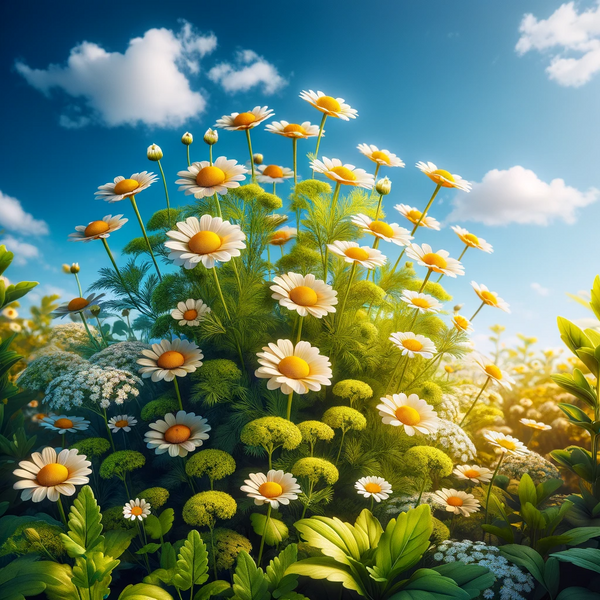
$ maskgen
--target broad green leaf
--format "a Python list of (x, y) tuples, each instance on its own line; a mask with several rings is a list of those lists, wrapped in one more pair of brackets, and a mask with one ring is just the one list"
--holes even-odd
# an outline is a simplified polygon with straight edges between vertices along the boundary
[(361, 530), (366, 534), (369, 541), (369, 545), (372, 549), (376, 548), (383, 533), (383, 529), (379, 521), (372, 514), (368, 509), (363, 509), (360, 514), (355, 523), (355, 527)]
[(493, 586), (495, 581), (495, 575), (489, 571), (487, 567), (476, 565), (467, 565), (461, 562), (455, 562), (438, 566), (433, 569), (445, 577), (448, 577), (455, 581), (458, 586), (469, 593), (471, 599), (478, 598), (482, 591)]
[(160, 522), (163, 537), (171, 530), (174, 520), (174, 510), (171, 508), (167, 508), (161, 512), (158, 518)]
[(583, 410), (576, 406), (568, 403), (559, 403), (558, 405), (561, 410), (566, 414), (569, 420), (575, 423), (592, 423), (591, 418)]
[(161, 546), (161, 544), (157, 543), (148, 543), (141, 548), (136, 551), (135, 553), (139, 555), (150, 554), (151, 554), (157, 551)]
[(11, 263), (14, 258), (14, 254), (12, 252), (8, 251), (5, 245), (0, 245), (0, 274), (1, 276)]
[(110, 530), (105, 533), (104, 548), (105, 554), (113, 558), (119, 558), (122, 554), (129, 546), (133, 538), (136, 534), (136, 530)]
[(600, 600), (600, 593), (594, 592), (590, 590), (580, 587), (570, 587), (561, 591), (556, 598), (556, 600)]
[(546, 521), (542, 512), (535, 508), (535, 506), (529, 502), (527, 502), (521, 506), (521, 515), (523, 519), (529, 528), (533, 530), (543, 530), (546, 526)]
[[(589, 407), (594, 407), (596, 400), (596, 394), (579, 369), (574, 369), (573, 375), (563, 374), (555, 374), (551, 376), (553, 381), (568, 392), (585, 402)], [(577, 372), (581, 373), (582, 379), (576, 376)]]
[(251, 523), (254, 530), (259, 536), (264, 536), (266, 545), (274, 546), (280, 543), (289, 537), (289, 532), (288, 528), (283, 521), (270, 517), (267, 524), (267, 517), (261, 513), (252, 513), (250, 517)]
[(486, 532), (496, 536), (497, 537), (508, 543), (514, 543), (514, 532), (512, 527), (508, 525), (502, 527), (491, 525), (481, 525), (482, 529)]
[(350, 567), (337, 561), (333, 558), (327, 557), (316, 557), (298, 561), (292, 565), (287, 569), (286, 574), (292, 574), (308, 576), (313, 579), (325, 579), (329, 581), (342, 583), (344, 588), (355, 591), (364, 597), (365, 593), (361, 581), (354, 577)]
[(593, 346), (587, 337), (579, 327), (565, 318), (559, 316), (557, 319), (557, 323), (561, 338), (567, 347), (575, 354), (580, 348), (585, 347), (592, 348)]
[(277, 588), (284, 577), (288, 567), (297, 561), (297, 544), (289, 544), (279, 555), (272, 559), (266, 569), (266, 575), (269, 581), (269, 588), (271, 592)]
[(177, 559), (176, 553), (174, 548), (172, 544), (168, 542), (162, 544), (160, 559), (160, 564), (161, 568), (166, 569), (170, 569), (175, 568)]
[(391, 600), (470, 600), (471, 596), (467, 591), (460, 588), (453, 579), (441, 575), (437, 572), (431, 569), (419, 569), (412, 575), (410, 579), (402, 583), (401, 589), (388, 598)]
[(560, 567), (558, 561), (554, 558), (549, 558), (546, 562), (544, 572), (545, 586), (549, 593), (551, 598), (555, 597), (559, 587), (560, 573)]
[(161, 523), (156, 515), (150, 514), (145, 520), (144, 524), (144, 528), (149, 537), (153, 539), (160, 539), (162, 531)]
[[(94, 551), (102, 546), (104, 539), (101, 534), (102, 530), (100, 509), (95, 499), (94, 495), (90, 486), (87, 485), (82, 488), (70, 509), (68, 521), (68, 535), (61, 534), (61, 538), (65, 544), (68, 552), (77, 550), (77, 546), (84, 549), (88, 553)], [(80, 552), (76, 552), (70, 556), (79, 556)], [(70, 544), (71, 540), (74, 544)]]
[(576, 546), (581, 544), (593, 538), (600, 537), (600, 527), (579, 527), (568, 530), (565, 535), (567, 535), (571, 540), (565, 543), (570, 546)]
[(181, 590), (188, 590), (192, 585), (199, 585), (205, 582), (208, 578), (208, 555), (206, 547), (197, 530), (191, 530), (185, 542), (181, 548), (176, 565), (176, 573), (172, 584)]
[(4, 306), (14, 302), (24, 296), (28, 293), (35, 287), (40, 283), (38, 282), (26, 282), (21, 282), (15, 285), (9, 285), (5, 290)]
[(571, 548), (567, 550), (551, 554), (551, 556), (556, 558), (561, 561), (568, 562), (585, 569), (600, 573), (600, 549), (592, 548)]
[(229, 582), (221, 580), (217, 580), (203, 586), (194, 596), (194, 600), (207, 600), (212, 597), (220, 595), (224, 592), (231, 589), (231, 585)]
[(110, 574), (119, 563), (119, 561), (106, 556), (100, 552), (91, 552), (82, 557), (77, 557), (74, 564), (72, 581), (76, 587), (92, 590), (88, 595), (92, 597), (98, 596), (102, 597), (109, 592), (109, 587), (111, 579)]
[(243, 550), (238, 556), (237, 563), (233, 579), (234, 600), (270, 600), (270, 594), (268, 590), (268, 581), (263, 572), (262, 569), (258, 568), (252, 558)]
[(591, 292), (591, 300), (589, 304), (596, 317), (596, 318), (600, 320), (600, 276), (597, 275), (594, 280), (593, 285)]
[(525, 506), (529, 501), (534, 507), (537, 506), (537, 499), (536, 488), (530, 476), (526, 473), (524, 473), (521, 478), (518, 487), (518, 494), (521, 506)]
[(536, 495), (537, 501), (536, 506), (538, 506), (549, 498), (554, 494), (562, 487), (563, 483), (562, 479), (550, 479), (541, 483), (536, 486)]
[(165, 590), (158, 586), (145, 583), (140, 583), (133, 585), (128, 585), (119, 596), (117, 600), (173, 600), (173, 596)]
[(5, 600), (22, 600), (28, 596), (34, 596), (45, 592), (49, 600), (79, 600), (77, 590), (71, 581), (71, 568), (67, 565), (63, 565), (50, 561), (35, 561), (28, 557), (13, 560), (8, 566), (0, 569), (0, 599)]
[(175, 576), (175, 567), (168, 569), (163, 568), (157, 569), (152, 572), (143, 579), (143, 583), (149, 583), (155, 585), (160, 585), (161, 582), (167, 585), (172, 585), (173, 580)]
[(533, 549), (526, 546), (521, 546), (517, 544), (510, 544), (499, 547), (501, 554), (509, 561), (528, 570), (537, 581), (545, 587), (544, 570), (544, 561), (541, 555)]

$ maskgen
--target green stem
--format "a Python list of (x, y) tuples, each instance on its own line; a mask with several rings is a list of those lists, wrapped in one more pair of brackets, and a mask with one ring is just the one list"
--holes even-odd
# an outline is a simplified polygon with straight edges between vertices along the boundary
[(103, 418), (108, 435), (109, 441), (110, 441), (113, 452), (117, 451), (116, 450), (113, 438), (112, 433), (109, 426), (108, 427), (108, 422), (106, 413), (106, 409), (103, 409), (103, 413), (100, 414)]
[(371, 190), (371, 195), (372, 197), (374, 190), (375, 192), (375, 185), (377, 181), (377, 178), (378, 172), (380, 168), (380, 164), (378, 162), (374, 173), (374, 182), (373, 187)]
[(465, 414), (459, 425), (461, 427), (462, 427), (466, 420), (468, 416), (471, 412), (475, 406), (480, 397), (487, 386), (491, 379), (489, 376), (484, 383), (477, 396), (468, 410)]
[(160, 281), (162, 281), (162, 277), (148, 238), (143, 221), (139, 212), (135, 198), (135, 195), (131, 195), (130, 199), (132, 206), (135, 212), (145, 240), (151, 257), (158, 275)]
[(231, 319), (222, 291), (219, 281), (218, 275), (217, 273), (216, 266), (212, 268), (212, 269), (214, 276), (215, 281), (220, 298), (224, 308), (226, 314), (229, 321), (231, 321)]
[(272, 190), (273, 195), (276, 195), (276, 184), (277, 183), (273, 182), (273, 192)]
[(427, 476), (428, 475), (424, 474), (423, 483), (421, 487), (419, 495), (415, 504), (415, 508), (420, 504), (425, 487), (426, 486)]
[(237, 283), (239, 292), (241, 293), (242, 291), (242, 287), (239, 272), (237, 267), (236, 258), (232, 257), (231, 261), (232, 267), (233, 268)]
[(419, 293), (422, 293), (433, 271), (430, 268), (425, 278), (422, 283), (420, 290), (419, 288)]
[(210, 166), (213, 166), (213, 152), (212, 145), (209, 145), (209, 162)]
[(470, 320), (472, 323), (472, 321), (475, 317), (485, 305), (485, 302), (482, 302), (482, 303), (476, 311), (472, 316)]
[(61, 498), (60, 493), (57, 502), (61, 519), (66, 528), (68, 528), (67, 518), (66, 517)]
[(401, 375), (398, 385), (398, 390), (401, 391), (401, 387), (407, 368), (409, 362), (409, 358), (407, 353), (405, 362)]
[(173, 380), (176, 393), (178, 401), (179, 409), (179, 410), (183, 410), (182, 400), (178, 383), (176, 375)]
[[(213, 570), (215, 581), (218, 579), (217, 568), (217, 557), (215, 552), (214, 541), (213, 527), (210, 527), (211, 545), (212, 552), (213, 558)], [(193, 598), (193, 596), (190, 597)]]
[(438, 184), (435, 189), (424, 211), (422, 212), (420, 218), (414, 226), (411, 235), (415, 236), (414, 235), (421, 223), (424, 218), (426, 217), (427, 213), (431, 206), (437, 194), (441, 188), (441, 184)]
[(294, 187), (296, 187), (297, 183), (297, 138), (293, 136), (292, 140), (293, 146), (293, 162), (294, 182)]
[(298, 321), (296, 333), (296, 339), (295, 344), (296, 346), (299, 342), (301, 338), (302, 331), (303, 325), (303, 317), (299, 315), (298, 316)]
[[(78, 288), (80, 297), (83, 297), (83, 293), (79, 278), (77, 273), (74, 273), (74, 277), (75, 276)], [(102, 241), (105, 241), (104, 238), (100, 238), (104, 240)]]
[(301, 518), (302, 520), (305, 516), (312, 497), (312, 495), (314, 484), (311, 480), (309, 483), (309, 490), (307, 496), (307, 502), (304, 506)]
[[(484, 524), (488, 524), (487, 523), (489, 508), (489, 502), (494, 481), (498, 472), (504, 457), (504, 451), (501, 455), (493, 474), (492, 478), (489, 484), (489, 487), (487, 492), (486, 501), (484, 520)], [(485, 531), (483, 537), (485, 540)]]
[(338, 181), (335, 188), (330, 209), (330, 213), (333, 217), (334, 216), (334, 212), (338, 201), (340, 191), (341, 183)]
[(286, 419), (291, 422), (291, 413), (293, 398), (293, 389), (288, 396), (287, 405), (286, 415)]
[(270, 519), (271, 513), (272, 508), (270, 503), (269, 503), (264, 527), (263, 532), (261, 537), (261, 541), (258, 558), (257, 564), (260, 568), (263, 553), (265, 540), (265, 536)]
[(126, 479), (126, 474), (124, 474), (122, 478), (122, 481), (124, 485), (127, 497), (129, 500), (133, 499), (131, 495), (130, 494)]
[[(462, 259), (469, 247), (470, 246), (466, 245), (458, 259), (456, 260), (461, 261), (461, 258)], [(439, 283), (443, 277), (445, 275), (442, 273), (436, 282)]]
[(188, 168), (191, 165), (190, 158), (190, 144), (186, 145), (187, 153), (187, 160)]
[[(328, 114), (324, 113), (320, 124), (319, 131), (317, 139), (315, 154), (315, 159), (318, 159), (318, 155), (319, 151), (320, 143), (322, 136), (323, 130), (327, 116), (327, 115)], [(312, 178), (314, 178), (314, 170), (313, 168), (312, 174)]]
[(100, 350), (100, 346), (96, 340), (92, 335), (88, 326), (87, 321), (83, 312), (81, 312), (80, 315), (85, 328), (88, 335), (94, 346), (97, 350)]
[[(170, 218), (171, 217), (170, 212), (170, 204), (168, 191), (167, 184), (163, 169), (160, 160), (157, 160), (158, 164), (161, 174), (163, 181), (165, 191), (167, 208), (168, 214), (168, 219), (169, 227), (171, 227)], [(188, 167), (189, 165), (189, 154), (188, 156)], [(189, 145), (188, 148), (188, 153), (189, 151)]]
[(335, 462), (336, 467), (337, 465), (340, 457), (344, 442), (345, 435), (346, 431), (345, 428), (342, 428), (342, 435), (339, 448)]
[(338, 326), (341, 325), (346, 304), (349, 293), (355, 274), (357, 266), (357, 262), (353, 262), (350, 274), (348, 283), (342, 303), (340, 307), (340, 311), (338, 314)]
[(246, 129), (246, 134), (249, 151), (252, 177), (252, 182), (254, 183), (256, 182), (255, 171), (255, 167), (254, 163), (252, 147), (250, 133), (250, 129)]
[(376, 212), (375, 219), (373, 220), (377, 221), (379, 216), (383, 198), (383, 194), (380, 194), (380, 195)]
[(96, 319), (98, 323), (98, 327), (103, 341), (106, 347), (110, 346), (109, 345), (107, 340), (103, 331), (101, 322), (99, 318), (99, 316), (97, 316)]
[(222, 218), (222, 214), (220, 202), (218, 196), (216, 192), (214, 195), (214, 197), (217, 209), (217, 213), (220, 218)]
[(370, 511), (372, 514), (373, 510), (374, 502), (374, 498), (375, 497), (371, 496), (370, 507)]

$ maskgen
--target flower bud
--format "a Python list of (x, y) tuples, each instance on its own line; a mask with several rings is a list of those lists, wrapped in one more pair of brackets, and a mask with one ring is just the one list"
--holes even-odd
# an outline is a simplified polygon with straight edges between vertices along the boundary
[(123, 309), (121, 313), (121, 316), (125, 317), (129, 316), (130, 312), (130, 310), (128, 309)]
[(182, 143), (187, 146), (191, 145), (193, 142), (193, 136), (190, 132), (185, 132), (182, 137), (181, 140)]
[(95, 317), (98, 317), (101, 311), (101, 307), (98, 305), (92, 305), (89, 309), (90, 313)]
[(253, 153), (253, 161), (255, 165), (260, 165), (263, 163), (263, 159), (264, 159), (263, 155), (259, 153), (255, 153), (254, 155)]
[(458, 313), (463, 308), (464, 304), (456, 304), (453, 309), (455, 313)]
[(30, 527), (29, 527), (23, 530), (23, 532), (25, 536), (30, 543), (37, 543), (41, 542), (41, 538), (39, 534), (34, 528)]
[(379, 180), (378, 180), (375, 187), (377, 192), (381, 195), (388, 195), (391, 190), (391, 180), (387, 177), (385, 177)]
[(163, 153), (161, 148), (157, 144), (153, 144), (147, 148), (147, 158), (152, 161), (158, 161), (163, 158)]
[(444, 368), (445, 372), (449, 374), (450, 374), (454, 372), (454, 369), (449, 365), (445, 365)]
[(62, 267), (63, 272), (67, 274), (70, 274), (71, 272), (71, 267), (67, 264), (63, 264)]
[(205, 143), (209, 145), (213, 145), (217, 143), (218, 141), (218, 132), (214, 130), (209, 128), (205, 133), (203, 138)]
[(80, 272), (80, 268), (78, 263), (73, 263), (70, 268), (70, 273), (75, 274), (79, 273)]

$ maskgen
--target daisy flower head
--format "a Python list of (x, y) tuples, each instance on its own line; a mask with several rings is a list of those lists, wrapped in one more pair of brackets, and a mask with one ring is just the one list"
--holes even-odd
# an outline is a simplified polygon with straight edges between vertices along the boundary
[(419, 313), (438, 313), (442, 308), (442, 304), (436, 299), (433, 296), (415, 291), (403, 290), (401, 300), (406, 303), (410, 307), (419, 311)]
[(398, 157), (394, 154), (385, 149), (379, 150), (377, 146), (365, 144), (359, 144), (357, 147), (359, 151), (373, 162), (380, 166), (399, 167), (404, 167), (405, 163)]
[(133, 416), (125, 415), (118, 415), (111, 418), (108, 422), (108, 426), (113, 433), (116, 433), (120, 431), (127, 433), (131, 431), (131, 428), (137, 425), (137, 420)]
[(448, 171), (442, 169), (438, 169), (434, 163), (420, 161), (416, 163), (416, 167), (428, 176), (435, 184), (448, 188), (456, 188), (466, 192), (471, 191), (471, 184), (458, 175), (449, 173)]
[(15, 308), (11, 307), (6, 307), (0, 314), (0, 315), (8, 319), (13, 320), (17, 318), (18, 318), (19, 313), (18, 312)]
[(245, 484), (240, 489), (253, 499), (256, 505), (268, 504), (274, 509), (279, 508), (279, 505), (287, 505), (293, 500), (297, 500), (301, 490), (296, 479), (291, 473), (287, 473), (282, 470), (275, 470), (271, 469), (266, 475), (262, 473), (249, 473), (249, 479), (244, 481)]
[(489, 306), (497, 308), (505, 312), (510, 313), (509, 304), (504, 301), (503, 299), (498, 296), (497, 292), (490, 291), (484, 284), (478, 284), (473, 280), (471, 284), (475, 292), (483, 303)]
[(409, 231), (395, 223), (389, 224), (380, 220), (373, 220), (363, 214), (360, 213), (352, 218), (352, 223), (361, 228), (363, 232), (371, 234), (378, 238), (387, 242), (391, 242), (399, 246), (407, 246), (412, 238)]
[(67, 303), (63, 304), (53, 311), (52, 315), (56, 317), (62, 318), (68, 315), (72, 315), (79, 314), (89, 309), (89, 307), (99, 304), (99, 300), (104, 297), (104, 294), (97, 295), (95, 294), (91, 294), (86, 298), (80, 297), (74, 298)]
[(275, 184), (283, 183), (287, 179), (293, 178), (294, 174), (293, 170), (287, 167), (282, 167), (274, 164), (268, 165), (261, 164), (263, 165), (258, 166), (259, 175), (257, 177), (258, 183)]
[(489, 378), (498, 384), (503, 388), (509, 390), (515, 382), (513, 378), (509, 376), (506, 372), (501, 369), (491, 361), (482, 355), (473, 355), (473, 364), (477, 367)]
[(473, 327), (471, 323), (468, 319), (463, 316), (459, 314), (455, 314), (452, 318), (452, 322), (457, 330), (463, 332), (473, 332)]
[(216, 159), (212, 165), (207, 161), (195, 162), (185, 170), (178, 172), (179, 179), (174, 182), (180, 186), (178, 191), (184, 191), (186, 195), (193, 195), (199, 199), (205, 197), (212, 196), (216, 193), (224, 195), (231, 189), (239, 187), (241, 181), (245, 180), (245, 174), (249, 172), (244, 166), (239, 164), (236, 160), (221, 156)]
[(468, 480), (474, 483), (488, 483), (492, 480), (493, 473), (491, 469), (474, 465), (470, 465), (460, 465), (455, 467), (453, 474), (460, 480)]
[(152, 349), (142, 349), (143, 358), (138, 359), (137, 363), (142, 365), (139, 371), (144, 379), (150, 377), (154, 383), (161, 380), (172, 381), (175, 376), (182, 377), (193, 372), (202, 365), (203, 353), (196, 344), (187, 340), (176, 338), (172, 341), (163, 340), (159, 343), (152, 344)]
[[(287, 121), (281, 120), (282, 121), (269, 123), (265, 129), (270, 132), (276, 134), (289, 138), (304, 139), (311, 137), (317, 136), (319, 132), (319, 127), (316, 125), (312, 125), (310, 122), (306, 121), (300, 124), (292, 123), (288, 123)], [(324, 131), (323, 131), (321, 137), (324, 137)]]
[(439, 231), (441, 227), (440, 223), (435, 218), (428, 216), (422, 216), (422, 212), (416, 208), (405, 204), (397, 204), (394, 208), (403, 216), (408, 220), (415, 225), (419, 224), (419, 227), (423, 227), (434, 230)]
[(346, 104), (343, 98), (335, 98), (330, 96), (326, 96), (323, 92), (319, 91), (308, 90), (308, 91), (301, 91), (300, 98), (308, 102), (313, 106), (326, 115), (347, 121), (351, 118), (354, 119), (358, 115), (357, 111)]
[(471, 233), (467, 230), (458, 226), (452, 226), (451, 229), (456, 233), (460, 240), (468, 246), (472, 248), (478, 249), (487, 253), (492, 253), (493, 249), (492, 245), (487, 242), (482, 238), (480, 238)]
[(158, 176), (151, 172), (145, 171), (133, 174), (127, 179), (122, 176), (115, 177), (113, 182), (99, 186), (95, 195), (97, 199), (104, 200), (111, 203), (118, 202), (135, 195), (146, 189), (153, 183), (158, 180)]
[(112, 232), (119, 230), (129, 220), (121, 214), (116, 216), (108, 215), (101, 220), (91, 222), (86, 226), (75, 226), (76, 232), (69, 234), (70, 241), (74, 241), (89, 242), (93, 240), (108, 238)]
[(167, 257), (178, 266), (183, 266), (187, 269), (193, 269), (200, 261), (207, 268), (213, 268), (216, 262), (228, 262), (234, 257), (240, 256), (240, 250), (246, 247), (244, 241), (246, 237), (239, 226), (210, 215), (203, 215), (200, 219), (193, 217), (189, 217), (185, 220), (176, 224), (177, 230), (166, 232), (169, 239), (164, 246), (172, 251)]
[(71, 496), (76, 492), (75, 486), (89, 483), (88, 475), (92, 472), (90, 468), (91, 462), (87, 460), (85, 455), (80, 455), (76, 449), (63, 449), (59, 454), (52, 447), (45, 447), (41, 453), (36, 452), (31, 455), (31, 461), (19, 461), (19, 468), (14, 471), (14, 475), (20, 479), (12, 487), (17, 490), (22, 490), (21, 500), (31, 500), (37, 503), (47, 498), (51, 501), (56, 502), (60, 495)]
[(520, 419), (520, 423), (525, 426), (536, 430), (543, 431), (551, 430), (553, 426), (547, 424), (530, 419), (523, 418)]
[(396, 427), (403, 427), (405, 432), (408, 436), (412, 436), (417, 433), (426, 434), (436, 433), (440, 425), (440, 421), (435, 410), (424, 400), (419, 398), (417, 394), (411, 394), (408, 396), (402, 392), (398, 394), (390, 395), (380, 398), (382, 403), (377, 405), (377, 408), (384, 424)]
[(297, 237), (297, 229), (293, 227), (286, 226), (277, 230), (273, 233), (269, 242), (271, 245), (280, 246), (284, 245), (293, 239)]
[(40, 423), (40, 425), (50, 430), (57, 432), (61, 435), (67, 432), (72, 433), (79, 431), (83, 431), (89, 429), (90, 422), (82, 417), (62, 415), (52, 415), (50, 416), (46, 416)]
[(321, 355), (318, 348), (311, 346), (307, 341), (299, 341), (295, 347), (290, 340), (279, 339), (276, 343), (271, 343), (257, 354), (260, 367), (255, 372), (255, 377), (268, 379), (267, 386), (269, 390), (281, 389), (282, 394), (289, 394), (293, 392), (304, 395), (310, 391), (319, 391), (322, 386), (331, 384), (332, 370), (328, 357)]
[(518, 456), (524, 456), (530, 453), (529, 451), (523, 443), (517, 439), (509, 435), (506, 435), (497, 431), (486, 431), (484, 434), (484, 438), (492, 445), (500, 449), (502, 453), (506, 453)]
[(256, 127), (256, 126), (274, 115), (274, 111), (266, 106), (262, 107), (256, 105), (251, 111), (239, 113), (235, 112), (224, 116), (217, 120), (215, 127), (231, 131), (240, 130), (247, 130)]
[(123, 510), (123, 515), (126, 520), (134, 521), (137, 519), (141, 521), (149, 516), (151, 512), (151, 504), (143, 499), (136, 498), (135, 500), (131, 500), (124, 505)]
[(184, 302), (180, 302), (177, 304), (177, 308), (171, 311), (171, 316), (176, 320), (180, 326), (198, 326), (199, 324), (211, 310), (201, 299), (188, 299)]
[(273, 284), (269, 287), (273, 291), (272, 298), (278, 301), (280, 305), (296, 312), (302, 317), (309, 315), (320, 319), (327, 314), (336, 312), (335, 306), (338, 302), (337, 293), (333, 288), (322, 280), (317, 280), (313, 274), (303, 275), (291, 272), (285, 275), (274, 277)]
[(374, 185), (374, 176), (368, 173), (363, 169), (356, 168), (353, 164), (343, 164), (338, 158), (330, 159), (324, 156), (321, 160), (316, 159), (311, 162), (310, 166), (313, 171), (320, 173), (338, 184), (346, 185), (371, 189)]
[(464, 275), (464, 268), (458, 260), (449, 257), (449, 253), (443, 249), (433, 253), (431, 246), (424, 244), (420, 246), (416, 244), (411, 244), (407, 250), (407, 256), (417, 261), (419, 265), (424, 266), (434, 272), (455, 278), (458, 275)]
[(355, 484), (355, 488), (358, 494), (363, 496), (366, 498), (372, 498), (377, 502), (388, 499), (392, 492), (392, 485), (382, 477), (368, 476), (359, 479)]
[(459, 491), (452, 489), (443, 488), (434, 493), (435, 500), (444, 506), (446, 511), (466, 517), (480, 510), (480, 504), (473, 494), (470, 494), (463, 491)]
[(417, 356), (421, 356), (426, 359), (431, 359), (437, 351), (435, 344), (428, 338), (422, 335), (411, 332), (397, 332), (390, 335), (389, 340), (401, 350), (402, 355), (406, 355), (411, 359)]
[(365, 268), (370, 269), (383, 266), (387, 259), (379, 250), (368, 246), (359, 246), (357, 242), (340, 241), (336, 241), (327, 245), (328, 249), (333, 253), (343, 258), (349, 264), (355, 263)]
[(154, 450), (157, 455), (168, 453), (170, 457), (185, 457), (190, 452), (203, 445), (204, 441), (208, 439), (211, 428), (207, 423), (207, 419), (197, 415), (180, 410), (176, 414), (168, 413), (161, 419), (149, 425), (151, 431), (146, 432), (144, 441), (149, 449)]

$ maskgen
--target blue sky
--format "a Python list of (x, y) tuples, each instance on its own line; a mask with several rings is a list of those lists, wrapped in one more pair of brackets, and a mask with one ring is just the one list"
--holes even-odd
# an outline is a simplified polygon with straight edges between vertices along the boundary
[[(74, 281), (61, 273), (61, 263), (80, 262), (83, 284), (90, 284), (107, 259), (98, 244), (74, 244), (66, 241), (74, 226), (122, 211), (131, 222), (109, 240), (115, 252), (138, 230), (129, 205), (107, 205), (93, 199), (97, 187), (115, 177), (155, 167), (146, 158), (146, 147), (153, 142), (161, 145), (173, 203), (184, 203), (174, 184), (177, 171), (185, 167), (185, 151), (179, 139), (186, 129), (196, 135), (191, 159), (206, 159), (202, 133), (222, 115), (264, 104), (275, 109), (276, 119), (319, 122), (319, 114), (297, 96), (303, 88), (342, 97), (360, 113), (356, 121), (329, 121), (320, 153), (371, 170), (371, 163), (356, 150), (357, 143), (375, 144), (399, 155), (407, 168), (387, 170), (394, 188), (387, 200), (388, 216), (397, 202), (423, 207), (432, 191), (432, 183), (413, 166), (419, 160), (430, 161), (477, 184), (469, 196), (444, 192), (430, 213), (445, 224), (442, 232), (425, 232), (416, 239), (457, 256), (463, 248), (449, 226), (458, 223), (494, 245), (492, 256), (471, 250), (465, 256), (466, 275), (447, 286), (468, 317), (478, 304), (469, 284), (472, 279), (498, 292), (512, 306), (512, 315), (486, 308), (475, 320), (477, 338), (487, 334), (487, 326), (500, 321), (512, 337), (518, 332), (537, 336), (543, 345), (557, 345), (556, 314), (578, 319), (589, 314), (564, 294), (589, 288), (598, 271), (596, 223), (600, 222), (598, 167), (600, 156), (597, 104), (600, 90), (600, 7), (590, 0), (573, 5), (548, 0), (462, 1), (414, 2), (238, 2), (65, 2), (2, 3), (1, 10), (0, 62), (3, 157), (0, 173), (0, 225), (6, 245), (21, 251), (20, 264), (11, 268), (10, 279), (39, 279), (41, 292), (74, 293)], [(291, 166), (291, 143), (261, 129), (253, 131), (254, 148), (270, 162)], [(247, 151), (243, 134), (222, 132), (215, 154), (246, 161)], [(138, 198), (143, 217), (165, 205), (159, 183)], [(300, 143), (300, 154), (313, 150), (313, 142)], [(300, 171), (309, 176), (307, 162), (300, 159)]]

